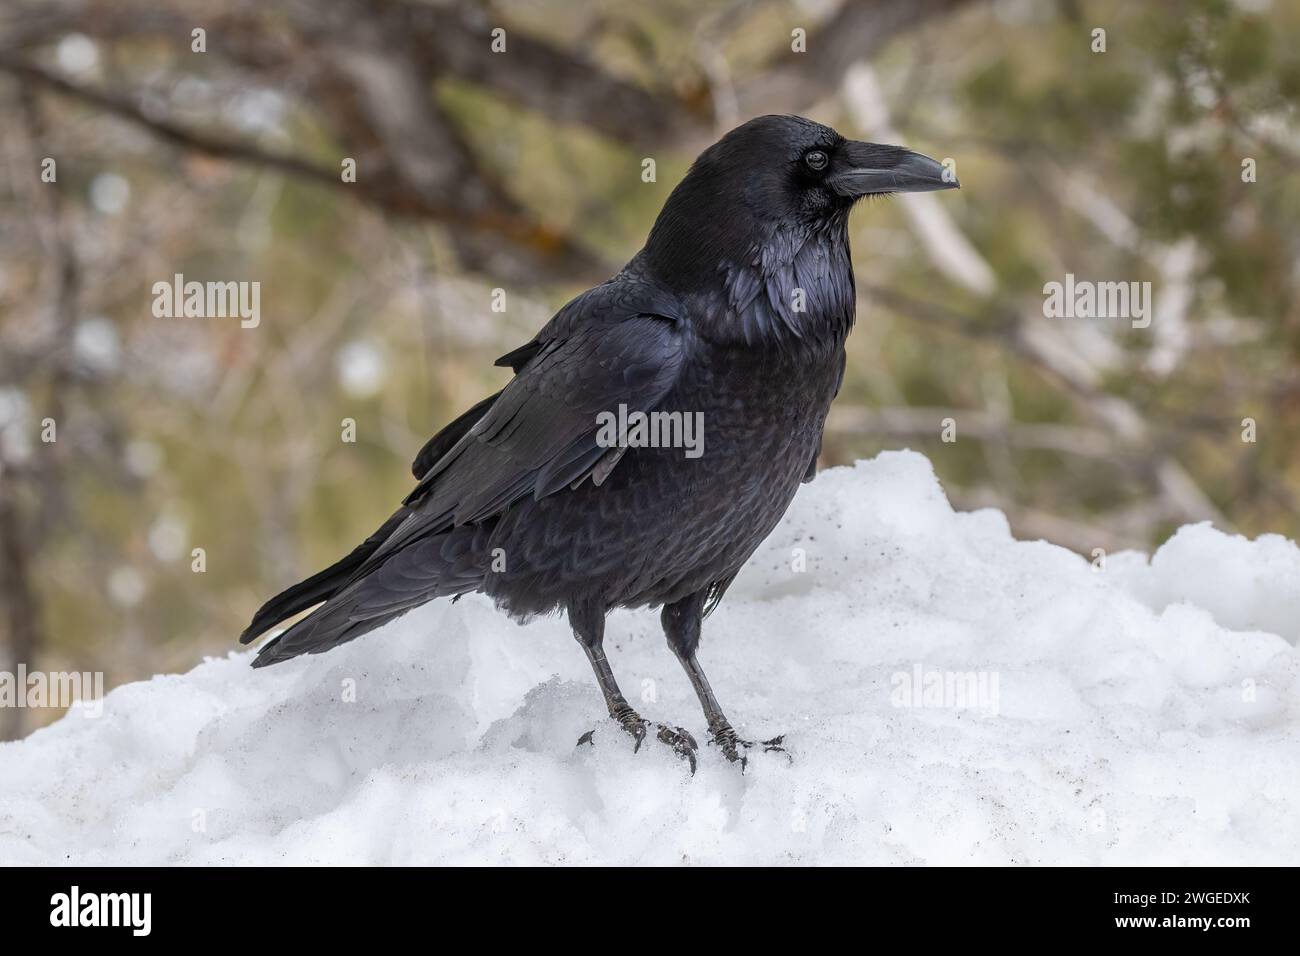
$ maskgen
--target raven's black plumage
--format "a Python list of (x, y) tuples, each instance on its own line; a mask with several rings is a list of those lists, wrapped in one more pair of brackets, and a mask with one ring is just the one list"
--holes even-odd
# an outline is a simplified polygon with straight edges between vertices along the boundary
[[(813, 476), (825, 417), (844, 375), (844, 346), (856, 309), (846, 224), (851, 206), (861, 195), (951, 187), (938, 163), (898, 147), (851, 142), (806, 118), (767, 116), (735, 129), (703, 153), (669, 198), (643, 249), (617, 276), (570, 301), (530, 342), (499, 360), (517, 373), (503, 391), (479, 403), (428, 442), (413, 464), (418, 483), (397, 512), (344, 560), (267, 602), (241, 638), (245, 642), (313, 604), (324, 604), (261, 649), (255, 667), (327, 650), (436, 597), (481, 590), (517, 618), (565, 608), (596, 672), (612, 715), (640, 741), (647, 727), (619, 692), (602, 649), (604, 614), (615, 606), (664, 605), (664, 629), (703, 703), (711, 732), (733, 760), (744, 746), (728, 725), (695, 657), (701, 618), (785, 512), (800, 482)], [(606, 447), (598, 441), (598, 415), (628, 411), (703, 413), (703, 455), (687, 458), (682, 448)], [(662, 727), (658, 736), (693, 759), (694, 742), (686, 732)]]

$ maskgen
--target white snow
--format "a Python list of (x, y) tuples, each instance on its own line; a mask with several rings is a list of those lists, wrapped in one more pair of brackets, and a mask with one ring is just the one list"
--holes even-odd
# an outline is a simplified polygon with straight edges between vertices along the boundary
[[(19, 742), (0, 745), (0, 863), (949, 863), (1294, 864), (1300, 856), (1300, 673), (1296, 649), (1300, 548), (1276, 536), (1250, 542), (1200, 526), (1183, 529), (1153, 556), (1112, 555), (1103, 570), (1054, 545), (1013, 540), (999, 512), (953, 513), (926, 458), (901, 451), (825, 473), (807, 487), (706, 626), (701, 659), (739, 731), (757, 739), (784, 732), (791, 756), (755, 754), (744, 775), (704, 741), (703, 719), (651, 611), (611, 615), (606, 646), (626, 693), (648, 718), (683, 724), (702, 741), (698, 774), (652, 739), (638, 753), (606, 719), (585, 659), (560, 618), (517, 627), (478, 596), (431, 605), (328, 655), (252, 672), (247, 652), (114, 690), (96, 720), (73, 714)], [(970, 672), (976, 707), (954, 707), (925, 683)], [(595, 746), (575, 748), (575, 740), (595, 725)]]

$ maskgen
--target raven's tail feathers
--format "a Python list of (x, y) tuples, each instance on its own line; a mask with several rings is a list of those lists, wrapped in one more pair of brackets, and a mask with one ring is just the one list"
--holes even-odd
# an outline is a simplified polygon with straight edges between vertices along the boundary
[(443, 533), (412, 539), (373, 565), (366, 565), (370, 553), (405, 516), (401, 511), (363, 545), (337, 565), (269, 602), (247, 632), (251, 634), (260, 620), (279, 620), (324, 599), (324, 604), (261, 647), (253, 666), (262, 667), (305, 654), (318, 654), (363, 635), (433, 599), (481, 589), (488, 566), (488, 545), (494, 522), (450, 528)]
[(348, 583), (354, 573), (390, 534), (394, 531), (406, 514), (406, 509), (401, 509), (392, 516), (372, 535), (340, 561), (282, 592), (269, 600), (256, 612), (250, 624), (239, 638), (241, 644), (247, 644), (282, 621), (327, 599)]

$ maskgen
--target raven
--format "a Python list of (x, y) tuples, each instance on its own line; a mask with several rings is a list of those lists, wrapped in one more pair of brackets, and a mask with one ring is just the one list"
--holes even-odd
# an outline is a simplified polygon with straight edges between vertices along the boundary
[[(662, 606), (661, 624), (703, 707), (710, 736), (729, 760), (744, 762), (747, 747), (728, 722), (696, 656), (703, 622), (746, 561), (785, 513), (800, 483), (814, 477), (825, 417), (844, 377), (845, 342), (855, 318), (855, 291), (847, 228), (850, 208), (863, 196), (954, 188), (959, 184), (939, 162), (901, 147), (847, 140), (832, 129), (799, 116), (768, 115), (738, 126), (701, 154), (662, 208), (645, 245), (616, 276), (569, 301), (529, 342), (496, 360), (515, 372), (507, 387), (474, 406), (432, 438), (413, 461), (416, 486), (384, 524), (342, 560), (266, 602), (239, 640), (244, 644), (298, 612), (322, 605), (260, 648), (255, 668), (331, 649), (437, 597), (483, 592), (516, 620), (563, 609), (594, 671), (611, 717), (641, 745), (650, 725), (626, 702), (603, 650), (605, 616), (614, 607)], [(692, 455), (626, 425), (649, 417), (672, 426), (687, 418), (703, 423), (702, 445)], [(696, 741), (681, 727), (657, 725), (656, 737), (695, 765)]]

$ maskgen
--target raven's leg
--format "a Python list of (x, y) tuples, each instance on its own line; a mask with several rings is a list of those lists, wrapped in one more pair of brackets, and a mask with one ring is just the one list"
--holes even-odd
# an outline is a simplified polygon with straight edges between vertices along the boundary
[[(629, 704), (619, 688), (603, 649), (605, 609), (592, 603), (571, 602), (569, 606), (569, 618), (575, 637), (588, 657), (605, 700), (610, 715), (635, 741), (634, 752), (638, 752), (647, 732), (648, 724)], [(698, 744), (684, 729), (657, 725), (657, 739), (668, 745), (689, 761), (692, 773), (696, 770), (695, 750)], [(590, 731), (578, 740), (579, 744), (592, 742), (594, 732)]]
[[(569, 605), (569, 620), (576, 639), (582, 647), (591, 664), (603, 695), (611, 718), (618, 722), (635, 740), (635, 749), (638, 750), (646, 734), (647, 724), (628, 703), (617, 683), (603, 649), (605, 610), (590, 604), (579, 604), (575, 602)], [(590, 738), (589, 734), (584, 737), (584, 741)]]
[[(708, 593), (707, 589), (663, 607), (661, 618), (668, 644), (683, 667), (698, 697), (707, 720), (710, 736), (722, 749), (725, 756), (732, 762), (740, 761), (743, 770), (747, 760), (742, 751), (756, 745), (739, 737), (724, 714), (696, 656), (700, 637), (704, 606)], [(759, 744), (767, 751), (784, 751), (781, 745), (783, 737), (777, 737)]]

